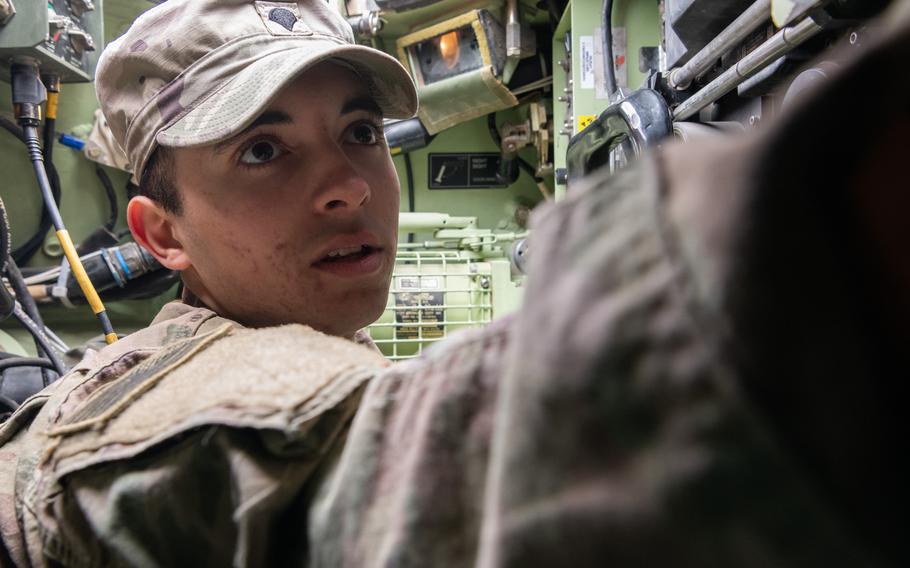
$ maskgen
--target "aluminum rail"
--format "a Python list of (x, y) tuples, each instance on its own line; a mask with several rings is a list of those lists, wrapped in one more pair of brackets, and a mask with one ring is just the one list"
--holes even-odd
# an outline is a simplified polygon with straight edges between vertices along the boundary
[(686, 63), (670, 72), (668, 80), (672, 87), (679, 90), (687, 88), (695, 78), (709, 69), (714, 62), (741, 42), (771, 17), (771, 0), (757, 0), (709, 43), (699, 51)]
[(783, 28), (771, 38), (751, 52), (681, 104), (673, 112), (673, 120), (677, 121), (687, 119), (735, 88), (747, 78), (817, 34), (823, 28), (810, 18), (806, 18), (797, 24)]

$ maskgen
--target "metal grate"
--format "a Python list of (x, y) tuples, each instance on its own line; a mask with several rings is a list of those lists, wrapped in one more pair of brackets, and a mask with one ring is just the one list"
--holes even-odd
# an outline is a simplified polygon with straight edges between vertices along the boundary
[(459, 329), (481, 326), (490, 322), (493, 316), (491, 274), (490, 264), (453, 250), (437, 251), (398, 251), (386, 310), (377, 322), (368, 327), (370, 335), (386, 357), (392, 360), (401, 360), (417, 356), (426, 348)]

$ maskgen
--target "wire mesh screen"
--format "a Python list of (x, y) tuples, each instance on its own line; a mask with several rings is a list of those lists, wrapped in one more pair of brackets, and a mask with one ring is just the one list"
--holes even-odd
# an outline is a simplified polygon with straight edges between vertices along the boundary
[(457, 251), (400, 251), (397, 257), (386, 310), (377, 322), (368, 327), (369, 334), (386, 357), (392, 360), (407, 359), (418, 355), (426, 348), (459, 329), (484, 325), (492, 321), (491, 272), (489, 263), (466, 259)]

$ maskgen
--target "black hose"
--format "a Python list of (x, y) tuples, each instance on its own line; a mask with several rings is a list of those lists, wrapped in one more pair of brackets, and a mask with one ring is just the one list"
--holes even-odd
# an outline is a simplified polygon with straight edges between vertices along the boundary
[(112, 183), (109, 177), (102, 167), (96, 163), (95, 166), (95, 172), (105, 191), (108, 200), (110, 211), (108, 220), (105, 225), (108, 230), (112, 232), (118, 221), (119, 214), (117, 197)]
[[(408, 208), (409, 212), (415, 212), (416, 208), (415, 197), (415, 191), (412, 165), (409, 153), (404, 153), (403, 157), (405, 165), (408, 197)], [(414, 233), (408, 233), (407, 242), (413, 244), (415, 236)]]
[(604, 73), (606, 84), (607, 93), (611, 101), (614, 94), (617, 90), (617, 85), (614, 64), (612, 29), (612, 22), (613, 0), (603, 0), (602, 15), (602, 32), (604, 63)]
[(44, 358), (18, 357), (13, 357), (0, 360), (0, 373), (10, 368), (21, 367), (39, 367), (47, 369), (56, 370), (52, 361)]
[[(52, 362), (57, 373), (62, 376), (66, 370), (65, 366), (62, 361), (53, 349), (47, 337), (44, 333), (42, 328), (39, 328), (35, 322), (25, 313), (18, 303), (14, 311), (14, 315), (19, 321), (32, 335), (44, 351), (47, 358)], [(46, 378), (43, 381), (48, 382)]]

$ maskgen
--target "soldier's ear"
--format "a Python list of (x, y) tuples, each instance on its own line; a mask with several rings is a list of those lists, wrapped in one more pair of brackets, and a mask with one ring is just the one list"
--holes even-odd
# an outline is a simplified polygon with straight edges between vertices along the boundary
[(135, 196), (129, 203), (127, 209), (127, 218), (130, 229), (136, 242), (148, 251), (165, 267), (172, 270), (185, 270), (191, 266), (190, 260), (180, 241), (175, 234), (172, 218), (156, 201), (144, 196)]

